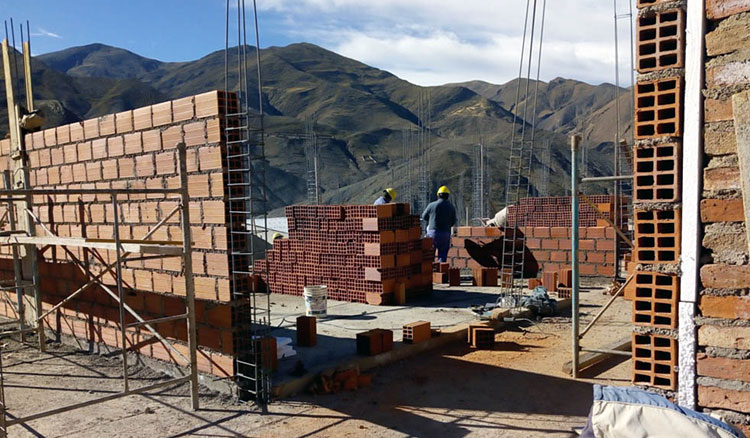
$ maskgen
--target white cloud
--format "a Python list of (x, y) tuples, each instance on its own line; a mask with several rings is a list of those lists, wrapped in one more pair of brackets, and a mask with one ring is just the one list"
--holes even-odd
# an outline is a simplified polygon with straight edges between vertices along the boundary
[[(262, 13), (279, 18), (274, 23), (284, 27), (282, 31), (300, 40), (315, 43), (349, 57), (392, 72), (405, 79), (424, 85), (431, 85), (476, 79), (498, 83), (517, 77), (526, 3), (522, 0), (282, 0), (262, 0), (257, 4)], [(541, 75), (544, 80), (560, 76), (594, 82), (614, 82), (614, 39), (612, 3), (600, 0), (550, 0), (547, 5)], [(621, 63), (629, 63), (627, 40), (621, 40)], [(620, 20), (621, 38), (630, 36), (626, 20)], [(620, 0), (620, 8), (627, 10), (627, 1)], [(537, 27), (542, 19), (537, 15)], [(544, 0), (537, 0), (540, 6)]]
[(63, 39), (60, 35), (53, 33), (41, 28), (37, 28), (37, 31), (30, 34), (33, 36), (49, 37), (59, 39)]

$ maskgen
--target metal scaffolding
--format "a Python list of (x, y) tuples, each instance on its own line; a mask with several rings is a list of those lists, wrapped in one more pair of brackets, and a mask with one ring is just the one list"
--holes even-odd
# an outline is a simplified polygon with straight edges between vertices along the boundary
[(572, 311), (572, 357), (570, 371), (573, 378), (577, 378), (581, 367), (580, 352), (601, 353), (626, 356), (631, 356), (629, 338), (604, 348), (583, 348), (580, 344), (582, 338), (593, 326), (621, 293), (632, 279), (632, 275), (628, 276), (610, 300), (591, 321), (584, 330), (580, 331), (579, 297), (580, 293), (579, 250), (579, 201), (582, 200), (596, 211), (614, 230), (619, 239), (620, 239), (632, 248), (633, 243), (612, 220), (598, 210), (596, 205), (580, 191), (580, 185), (584, 183), (613, 182), (632, 180), (632, 176), (613, 176), (582, 178), (579, 174), (578, 155), (581, 139), (579, 135), (573, 135), (570, 140), (572, 165), (571, 172), (571, 257), (572, 279), (571, 305)]
[[(0, 237), (0, 245), (9, 245), (13, 247), (14, 284), (4, 290), (30, 290), (36, 304), (34, 320), (27, 328), (28, 319), (22, 318), (23, 294), (17, 294), (17, 303), (8, 302), (18, 318), (12, 322), (19, 328), (1, 332), (0, 336), (11, 336), (34, 332), (38, 335), (40, 351), (44, 351), (44, 319), (93, 286), (97, 286), (118, 303), (123, 376), (123, 390), (118, 393), (21, 417), (9, 417), (2, 378), (0, 380), (0, 437), (7, 436), (7, 428), (34, 420), (131, 395), (179, 384), (190, 383), (191, 405), (194, 410), (199, 409), (197, 366), (197, 345), (189, 202), (187, 179), (187, 164), (185, 144), (177, 146), (178, 154), (180, 187), (170, 189), (9, 189), (11, 178), (9, 170), (4, 173), (5, 189), (0, 191), (0, 196), (7, 204), (9, 218), (20, 215), (19, 219), (27, 217), (45, 232), (46, 236), (35, 236), (22, 228), (17, 230), (15, 220), (9, 220), (9, 230)], [(146, 320), (125, 303), (122, 273), (122, 267), (131, 262), (163, 257), (182, 257), (186, 304), (185, 314)], [(84, 237), (60, 237), (53, 232), (33, 213), (29, 199), (38, 195), (93, 195), (110, 197), (113, 211), (114, 239), (88, 239)], [(18, 248), (23, 248), (29, 253), (37, 253), (36, 246), (57, 246), (65, 251), (74, 264), (85, 272), (90, 280), (51, 308), (42, 312), (38, 264), (32, 264), (32, 283), (24, 280)], [(137, 388), (132, 388), (128, 376), (128, 332), (144, 329), (189, 365), (189, 372), (184, 376)], [(125, 198), (139, 194), (179, 198), (179, 204), (138, 240), (122, 240), (119, 231), (121, 224), (120, 202)], [(157, 324), (183, 320), (187, 326), (188, 357), (154, 329)], [(179, 211), (181, 219), (182, 242), (149, 241), (151, 237)], [(85, 248), (104, 268), (98, 273), (93, 272), (87, 262), (76, 257), (69, 247)], [(99, 250), (113, 251), (116, 255), (115, 261), (109, 264)], [(105, 284), (103, 278), (108, 274), (114, 277), (116, 287)], [(126, 318), (134, 318), (136, 322), (128, 323)], [(0, 378), (2, 374), (2, 361), (0, 357)], [(16, 210), (19, 203), (23, 206)]]
[[(16, 320), (2, 326), (16, 326), (16, 330), (4, 330), (0, 336), (18, 336), (21, 342), (26, 341), (24, 334), (36, 332), (40, 351), (45, 352), (44, 319), (83, 292), (96, 285), (118, 303), (123, 374), (123, 389), (119, 393), (22, 417), (14, 417), (9, 414), (2, 374), (2, 348), (0, 348), (0, 437), (7, 436), (8, 428), (34, 420), (126, 396), (182, 383), (190, 383), (191, 405), (194, 410), (198, 410), (197, 348), (189, 200), (188, 194), (186, 149), (184, 144), (177, 145), (180, 187), (165, 189), (32, 189), (29, 180), (29, 165), (24, 142), (28, 119), (22, 119), (22, 115), (33, 115), (34, 106), (31, 77), (29, 29), (27, 21), (27, 40), (22, 42), (26, 101), (25, 107), (16, 101), (19, 81), (14, 43), (12, 63), (8, 37), (2, 41), (2, 54), (10, 134), (10, 170), (3, 173), (4, 190), (0, 190), (0, 202), (6, 202), (9, 229), (0, 234), (0, 245), (11, 246), (14, 274), (12, 285), (1, 289), (16, 292), (16, 303), (6, 301), (15, 313)], [(124, 302), (122, 272), (122, 266), (129, 262), (161, 257), (181, 257), (183, 261), (186, 307), (184, 314), (146, 321)], [(89, 195), (109, 197), (112, 203), (114, 239), (88, 239), (84, 237), (60, 237), (50, 230), (33, 212), (34, 196)], [(128, 329), (137, 331), (144, 329), (178, 356), (189, 366), (189, 373), (184, 376), (137, 388), (131, 388), (128, 377), (127, 336)], [(84, 271), (90, 280), (59, 303), (43, 312), (37, 246), (49, 246), (60, 247), (76, 265)], [(121, 240), (119, 232), (121, 217), (118, 203), (134, 194), (180, 198), (178, 205), (139, 240)], [(154, 326), (162, 322), (183, 320), (187, 326), (188, 358), (155, 330)], [(150, 237), (179, 211), (183, 242), (149, 242)], [(69, 247), (85, 248), (105, 268), (96, 275), (91, 271), (88, 261), (78, 259)], [(111, 264), (100, 254), (99, 250), (113, 251), (117, 257)], [(108, 274), (115, 278), (116, 292), (102, 280)], [(35, 236), (36, 227), (41, 228), (47, 236)], [(126, 312), (137, 322), (126, 324)], [(32, 307), (26, 309), (26, 297), (31, 296)], [(10, 68), (13, 63), (16, 77)]]
[[(257, 10), (256, 2), (253, 0), (253, 21), (255, 36), (255, 89), (250, 89), (249, 68), (251, 47), (247, 46), (247, 31), (245, 0), (237, 0), (234, 8), (226, 1), (225, 53), (225, 90), (233, 89), (237, 92), (238, 104), (235, 108), (227, 98), (225, 102), (227, 159), (229, 218), (228, 224), (229, 230), (230, 284), (234, 306), (234, 324), (238, 332), (235, 337), (235, 381), (238, 386), (239, 398), (244, 401), (253, 401), (264, 410), (269, 402), (271, 394), (271, 361), (263, 358), (271, 351), (264, 348), (264, 341), (270, 333), (270, 290), (257, 281), (259, 274), (254, 261), (264, 259), (268, 237), (267, 213), (268, 209), (268, 194), (266, 182), (266, 169), (264, 120), (261, 63)], [(236, 51), (236, 66), (230, 67), (229, 57), (230, 41), (237, 44), (231, 49)], [(264, 235), (263, 243), (256, 240), (260, 221)], [(230, 23), (236, 26), (236, 36), (230, 37)], [(257, 108), (252, 108), (250, 102), (252, 98), (257, 99)], [(236, 22), (229, 17), (236, 13)]]

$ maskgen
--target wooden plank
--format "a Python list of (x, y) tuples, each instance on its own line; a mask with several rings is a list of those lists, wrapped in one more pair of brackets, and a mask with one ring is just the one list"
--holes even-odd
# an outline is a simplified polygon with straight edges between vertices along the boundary
[[(180, 241), (152, 240), (134, 239), (120, 239), (121, 244), (137, 244), (152, 245), (175, 246), (182, 246), (184, 242)], [(113, 243), (116, 241), (114, 239), (94, 238), (87, 238), (85, 239), (87, 242), (108, 243)]]
[(31, 59), (30, 42), (27, 41), (23, 43), (22, 49), (23, 51), (24, 73), (25, 84), (26, 98), (26, 102), (27, 110), (30, 112), (34, 110), (33, 91), (32, 84), (31, 63)]
[(734, 125), (739, 165), (743, 197), (746, 234), (747, 240), (746, 244), (750, 251), (750, 226), (747, 225), (750, 218), (750, 90), (732, 95), (732, 102), (734, 118)]
[[(580, 355), (578, 369), (581, 370), (592, 366), (614, 356), (614, 354), (608, 353), (599, 353), (587, 352)], [(632, 341), (630, 337), (628, 337), (602, 347), (602, 350), (625, 351), (630, 350)], [(572, 372), (572, 362), (568, 361), (563, 365), (562, 369), (564, 373), (569, 374)]]
[[(94, 242), (88, 241), (84, 238), (72, 238), (41, 236), (9, 236), (0, 238), (0, 244), (10, 245), (15, 244), (40, 245), (52, 245), (69, 246), (110, 250), (116, 250), (114, 242)], [(167, 255), (181, 255), (183, 250), (181, 247), (149, 244), (124, 243), (120, 245), (123, 251), (133, 253)]]

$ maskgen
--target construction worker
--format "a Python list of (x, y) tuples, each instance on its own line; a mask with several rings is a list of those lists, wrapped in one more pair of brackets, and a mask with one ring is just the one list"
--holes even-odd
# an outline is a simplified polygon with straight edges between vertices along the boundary
[(272, 241), (274, 241), (274, 242), (278, 239), (284, 238), (283, 237), (283, 235), (279, 232), (275, 232), (272, 237)]
[(457, 224), (457, 217), (455, 208), (448, 199), (450, 194), (449, 189), (445, 186), (441, 186), (437, 192), (438, 200), (429, 204), (421, 215), (421, 219), (427, 223), (427, 237), (433, 238), (433, 247), (437, 250), (439, 262), (447, 262), (447, 256), (451, 241), (451, 230), (453, 226)]
[(375, 200), (374, 205), (383, 205), (389, 203), (395, 199), (396, 197), (396, 191), (392, 188), (386, 188), (380, 197)]

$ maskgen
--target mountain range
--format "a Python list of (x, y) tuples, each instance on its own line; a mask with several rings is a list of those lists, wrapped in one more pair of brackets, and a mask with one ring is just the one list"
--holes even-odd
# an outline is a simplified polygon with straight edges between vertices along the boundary
[[(468, 211), (471, 205), (474, 146), (481, 141), (488, 150), (489, 210), (502, 206), (510, 139), (536, 123), (531, 185), (537, 192), (545, 172), (549, 175), (546, 194), (564, 194), (569, 184), (570, 156), (567, 137), (570, 132), (581, 132), (587, 159), (586, 171), (593, 176), (612, 173), (612, 153), (618, 117), (616, 99), (618, 95), (621, 136), (629, 133), (632, 113), (630, 91), (609, 84), (593, 85), (561, 77), (548, 82), (514, 80), (501, 85), (478, 81), (425, 87), (412, 84), (392, 74), (308, 43), (261, 49), (263, 108), (266, 115), (266, 154), (269, 165), (267, 179), (272, 209), (307, 200), (305, 143), (306, 123), (312, 119), (320, 147), (319, 180), (324, 203), (371, 202), (385, 186), (394, 186), (402, 196), (397, 200), (414, 201), (418, 189), (416, 160), (405, 159), (416, 150), (416, 130), (423, 126), (429, 166), (428, 181), (430, 196), (441, 184), (451, 187), (460, 211)], [(237, 76), (233, 70), (226, 85), (224, 76), (225, 54), (223, 49), (189, 62), (164, 62), (146, 58), (122, 49), (98, 43), (35, 56), (32, 61), (35, 102), (45, 111), (49, 127), (216, 89), (237, 89)], [(255, 66), (251, 61), (248, 92), (249, 105), (256, 107), (258, 102)], [(237, 47), (228, 51), (229, 66), (237, 66)], [(0, 95), (0, 120), (7, 120), (5, 97)], [(247, 46), (248, 59), (255, 60), (255, 48)], [(0, 125), (0, 136), (4, 136), (8, 127)]]

